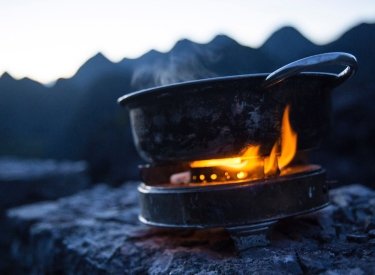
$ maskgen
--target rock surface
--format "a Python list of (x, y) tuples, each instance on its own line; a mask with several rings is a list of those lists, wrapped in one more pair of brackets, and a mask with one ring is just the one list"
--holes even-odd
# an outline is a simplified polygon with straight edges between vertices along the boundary
[(89, 186), (90, 181), (88, 177), (88, 166), (86, 162), (82, 161), (77, 162), (33, 159), (5, 158), (0, 158), (0, 210), (13, 206), (43, 200), (54, 199), (65, 196), (71, 195)]
[(24, 204), (45, 200), (49, 200), (71, 195), (81, 190), (89, 187), (90, 183), (88, 176), (88, 166), (86, 162), (82, 161), (78, 162), (30, 159), (10, 158), (2, 157), (0, 160), (0, 274), (9, 267), (9, 250), (11, 237), (11, 230), (5, 216), (5, 212), (8, 208)]
[(210, 229), (186, 230), (149, 227), (141, 224), (137, 219), (138, 205), (136, 182), (129, 182), (116, 189), (104, 185), (52, 202), (46, 202), (14, 208), (6, 212), (16, 235), (12, 245), (12, 255), (17, 266), (13, 271), (16, 274), (169, 274), (207, 274), (211, 275), (228, 274), (316, 274), (336, 275), (341, 274), (362, 275), (375, 273), (375, 236), (373, 226), (375, 214), (375, 191), (359, 185), (345, 186), (331, 191), (332, 204), (326, 208), (314, 213), (281, 221), (277, 225), (273, 233), (271, 246), (262, 248), (254, 248), (242, 253), (238, 254), (228, 233), (223, 229)]

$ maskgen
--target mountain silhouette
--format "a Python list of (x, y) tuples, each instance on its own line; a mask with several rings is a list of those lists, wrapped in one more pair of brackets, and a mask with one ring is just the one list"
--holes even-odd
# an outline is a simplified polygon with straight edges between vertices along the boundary
[[(83, 159), (89, 161), (94, 181), (107, 181), (115, 184), (127, 179), (138, 179), (137, 165), (143, 162), (134, 150), (127, 111), (116, 104), (118, 97), (136, 90), (162, 85), (209, 77), (271, 72), (288, 63), (304, 57), (325, 52), (342, 51), (355, 55), (360, 63), (357, 75), (333, 91), (333, 118), (335, 122), (332, 132), (332, 137), (317, 150), (312, 152), (312, 160), (327, 168), (329, 178), (338, 179), (340, 183), (360, 182), (370, 185), (375, 175), (375, 128), (372, 118), (375, 114), (374, 102), (375, 98), (375, 24), (360, 24), (347, 32), (334, 42), (324, 45), (315, 45), (292, 27), (284, 27), (275, 32), (262, 46), (256, 49), (241, 45), (227, 35), (219, 35), (207, 44), (199, 44), (185, 39), (177, 42), (169, 52), (163, 53), (152, 50), (135, 59), (125, 58), (119, 62), (113, 63), (100, 53), (87, 60), (78, 70), (74, 76), (68, 79), (58, 79), (54, 86), (48, 87), (29, 79), (16, 80), (6, 72), (0, 78), (0, 132), (0, 155), (78, 160)], [(344, 68), (328, 67), (321, 70), (338, 72)]]
[[(302, 56), (307, 56), (315, 54), (317, 51), (318, 47), (314, 44), (308, 40), (299, 32), (295, 29), (291, 27), (283, 27), (272, 35), (258, 50), (274, 59), (275, 65), (278, 67), (282, 66), (291, 61), (299, 59)], [(273, 70), (278, 68), (272, 68)]]

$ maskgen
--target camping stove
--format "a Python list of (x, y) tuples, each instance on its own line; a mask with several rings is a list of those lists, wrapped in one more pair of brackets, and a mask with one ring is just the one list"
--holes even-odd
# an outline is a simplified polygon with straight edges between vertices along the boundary
[(149, 225), (179, 228), (200, 228), (223, 227), (230, 233), (238, 251), (243, 251), (253, 247), (270, 245), (270, 236), (275, 223), (281, 219), (318, 210), (329, 204), (328, 189), (326, 182), (325, 170), (317, 165), (299, 165), (289, 168), (288, 172), (279, 176), (255, 180), (243, 180), (219, 182), (211, 181), (203, 181), (195, 184), (192, 179), (190, 183), (169, 183), (170, 176), (178, 174), (188, 168), (187, 164), (175, 164), (167, 166), (163, 165), (157, 166), (148, 165), (141, 167), (141, 175), (144, 182), (139, 185), (140, 204), (141, 210), (139, 217), (142, 222)]
[[(118, 102), (129, 110), (134, 142), (140, 156), (150, 164), (140, 168), (143, 183), (138, 187), (141, 207), (140, 220), (149, 225), (180, 228), (198, 228), (225, 227), (235, 242), (238, 251), (269, 244), (272, 228), (278, 220), (318, 210), (328, 205), (329, 201), (325, 170), (321, 166), (309, 164), (308, 151), (317, 147), (329, 132), (332, 112), (330, 90), (348, 80), (357, 71), (357, 62), (355, 57), (347, 53), (333, 52), (313, 56), (295, 61), (269, 74), (233, 76), (213, 78), (174, 84), (138, 91), (119, 98)], [(324, 65), (335, 65), (346, 66), (340, 74), (309, 72), (312, 68)]]

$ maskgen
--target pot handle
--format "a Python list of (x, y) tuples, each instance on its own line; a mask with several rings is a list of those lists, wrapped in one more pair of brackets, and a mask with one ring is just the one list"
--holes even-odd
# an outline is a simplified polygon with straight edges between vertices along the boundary
[(356, 58), (352, 55), (347, 53), (339, 52), (331, 52), (312, 56), (298, 60), (294, 62), (288, 64), (280, 68), (267, 76), (265, 80), (262, 85), (263, 88), (267, 88), (280, 82), (289, 77), (311, 68), (323, 65), (340, 65), (347, 66), (342, 72), (337, 75), (337, 78), (333, 86), (337, 86), (345, 81), (355, 74), (357, 70), (358, 66)]

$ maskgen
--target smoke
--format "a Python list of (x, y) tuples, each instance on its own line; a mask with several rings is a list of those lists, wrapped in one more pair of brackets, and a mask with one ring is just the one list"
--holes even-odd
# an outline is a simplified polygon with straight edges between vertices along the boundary
[(216, 63), (221, 59), (221, 55), (219, 54), (211, 48), (207, 47), (203, 50), (201, 46), (189, 41), (185, 40), (180, 42), (168, 53), (159, 55), (148, 62), (143, 62), (141, 66), (135, 69), (133, 74), (131, 83), (133, 88), (138, 90), (153, 87), (160, 86), (187, 81), (214, 77), (219, 76), (208, 68), (213, 64)]

